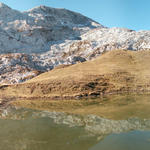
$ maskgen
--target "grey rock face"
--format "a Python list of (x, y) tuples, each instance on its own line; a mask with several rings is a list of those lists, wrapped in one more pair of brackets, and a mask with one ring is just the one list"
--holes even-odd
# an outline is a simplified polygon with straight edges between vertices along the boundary
[(65, 55), (68, 57), (69, 55), (71, 56), (76, 55), (74, 56), (79, 56), (83, 57), (87, 60), (95, 58), (100, 55), (104, 52), (112, 50), (120, 49), (125, 50), (135, 50), (133, 51), (140, 50), (149, 50), (150, 48), (150, 31), (135, 31), (127, 29), (121, 28), (98, 28), (91, 30), (81, 36), (81, 38), (82, 40), (74, 42), (69, 45), (69, 49), (67, 53), (67, 50)]
[(80, 36), (90, 30), (98, 27), (103, 28), (103, 26), (92, 20), (78, 13), (73, 12), (65, 9), (60, 9), (52, 8), (44, 6), (40, 6), (32, 9), (25, 12), (20, 12), (12, 9), (6, 5), (0, 2), (0, 64), (1, 62), (0, 71), (0, 83), (4, 83), (11, 84), (22, 82), (33, 77), (37, 75), (37, 71), (45, 71), (53, 69), (56, 66), (60, 64), (73, 64), (77, 61), (84, 60), (83, 58), (79, 60), (65, 59), (61, 58), (63, 51), (67, 44), (75, 40), (81, 40)]
[(60, 40), (65, 41), (63, 40), (69, 39), (73, 40), (79, 37), (80, 35), (93, 28), (99, 27), (103, 27), (101, 25), (86, 17), (74, 12), (64, 9), (57, 9), (44, 6), (37, 7), (30, 10), (22, 13), (18, 11), (14, 10), (10, 8), (4, 4), (0, 3), (0, 35), (1, 33), (0, 40), (0, 53), (37, 53), (44, 52), (50, 50), (50, 46), (56, 41)]
[[(96, 57), (101, 55), (103, 52), (117, 49), (140, 50), (146, 49), (149, 50), (150, 48), (150, 31), (135, 31), (127, 29), (121, 28), (107, 28), (92, 20), (78, 13), (73, 12), (65, 9), (58, 9), (44, 6), (40, 6), (32, 9), (25, 12), (21, 12), (14, 10), (2, 3), (0, 3), (0, 64), (1, 62), (0, 71), (0, 83), (4, 83), (11, 84), (22, 82), (33, 77), (37, 75), (37, 73), (32, 73), (36, 71), (39, 72), (44, 72), (52, 69), (56, 66), (63, 64), (65, 65), (69, 64), (73, 64), (96, 58)], [(8, 58), (8, 54), (12, 56)], [(23, 74), (22, 70), (26, 70)], [(16, 56), (19, 56), (17, 61)], [(26, 56), (28, 59), (26, 62)]]

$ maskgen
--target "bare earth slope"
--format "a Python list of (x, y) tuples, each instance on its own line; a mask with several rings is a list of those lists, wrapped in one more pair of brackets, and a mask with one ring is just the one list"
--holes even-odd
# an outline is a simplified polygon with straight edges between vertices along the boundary
[(66, 67), (58, 68), (53, 70), (49, 72), (44, 73), (24, 83), (16, 85), (5, 86), (1, 86), (0, 91), (1, 96), (7, 95), (11, 97), (16, 96), (14, 97), (35, 98), (41, 98), (60, 99), (81, 98), (90, 97), (94, 97), (99, 96), (105, 94), (117, 93), (128, 92), (148, 92), (150, 89), (150, 51), (142, 50), (144, 51), (133, 51), (119, 50), (115, 50), (106, 53), (94, 60)]

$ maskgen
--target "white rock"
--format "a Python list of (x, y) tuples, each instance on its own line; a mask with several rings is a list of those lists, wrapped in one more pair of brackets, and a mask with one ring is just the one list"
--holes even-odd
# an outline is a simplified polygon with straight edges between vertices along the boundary
[[(107, 28), (88, 18), (78, 13), (73, 12), (65, 9), (59, 9), (43, 6), (37, 7), (32, 9), (25, 12), (21, 12), (14, 10), (2, 3), (0, 3), (0, 70), (0, 83), (15, 83), (22, 82), (35, 76), (40, 73), (40, 71), (44, 72), (52, 69), (56, 66), (62, 64), (74, 64), (78, 62), (77, 60), (81, 61), (95, 58), (103, 53), (101, 52), (117, 49), (124, 49), (135, 50), (150, 49), (150, 31), (134, 31), (129, 29), (121, 28)], [(74, 59), (79, 58), (81, 59)]]

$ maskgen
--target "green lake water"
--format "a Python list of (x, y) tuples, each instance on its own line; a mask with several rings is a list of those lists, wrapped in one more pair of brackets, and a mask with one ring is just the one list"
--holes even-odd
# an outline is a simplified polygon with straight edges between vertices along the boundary
[(38, 119), (34, 119), (16, 120), (0, 120), (0, 150), (70, 150), (68, 149), (75, 150), (86, 150), (90, 147), (91, 147), (97, 143), (96, 138), (97, 137), (90, 136), (81, 128), (75, 128), (77, 127), (72, 128), (62, 125), (57, 125), (47, 118), (42, 118)]
[(113, 134), (108, 136), (88, 150), (150, 150), (150, 131), (132, 131), (127, 133)]
[(36, 118), (32, 117), (27, 117), (21, 120), (15, 119), (0, 119), (0, 150), (150, 150), (150, 131), (131, 131), (126, 133), (112, 134), (103, 136), (99, 135), (94, 135), (88, 132), (82, 127), (70, 127), (66, 125), (62, 125), (54, 123), (50, 118), (45, 117), (41, 117)]
[[(150, 150), (150, 119), (145, 120), (131, 119), (120, 122), (118, 120), (117, 122), (112, 120), (94, 117), (89, 117), (82, 122), (84, 122), (89, 119), (91, 119), (85, 126), (78, 120), (82, 121), (81, 117), (74, 116), (77, 118), (73, 122), (71, 116), (67, 117), (68, 114), (49, 114), (49, 112), (36, 111), (28, 109), (20, 109), (12, 108), (5, 111), (5, 110), (1, 113), (0, 126), (0, 150)], [(73, 127), (72, 124), (76, 124)], [(70, 119), (68, 122), (68, 118)], [(114, 129), (119, 128), (116, 130)]]

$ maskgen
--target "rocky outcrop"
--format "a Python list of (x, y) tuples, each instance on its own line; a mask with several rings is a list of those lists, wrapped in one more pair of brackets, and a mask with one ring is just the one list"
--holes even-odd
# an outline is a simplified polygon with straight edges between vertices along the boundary
[(69, 45), (68, 52), (66, 50), (65, 56), (67, 57), (71, 56), (73, 57), (74, 55), (83, 57), (88, 60), (91, 59), (95, 58), (103, 53), (107, 51), (119, 49), (128, 50), (134, 50), (132, 51), (141, 50), (149, 50), (150, 48), (150, 31), (135, 31), (123, 28), (97, 28), (88, 32), (81, 36), (81, 38), (82, 40), (75, 42)]
[(25, 81), (34, 77), (42, 73), (42, 66), (39, 66), (37, 61), (33, 59), (34, 55), (32, 55), (16, 53), (17, 54), (1, 54), (0, 57), (0, 71), (1, 73), (0, 78), (0, 82), (6, 84), (15, 83), (19, 83)]
[[(137, 50), (150, 49), (150, 31), (134, 31), (129, 29), (121, 28), (107, 28), (96, 22), (78, 13), (74, 12), (64, 9), (58, 9), (44, 6), (40, 6), (24, 12), (20, 12), (16, 10), (14, 10), (2, 3), (0, 3), (0, 57), (1, 61), (0, 72), (0, 83), (5, 83), (10, 84), (22, 82), (33, 77), (38, 74), (33, 73), (34, 71), (39, 72), (44, 72), (52, 69), (60, 65), (68, 65), (86, 61), (95, 58), (103, 53), (107, 51), (118, 49)], [(7, 58), (8, 54), (12, 57)], [(19, 56), (17, 61), (16, 56)], [(26, 62), (26, 56), (28, 59)]]
[(0, 35), (1, 33), (0, 40), (0, 53), (39, 53), (44, 52), (50, 50), (50, 46), (57, 41), (62, 42), (65, 40), (74, 40), (79, 38), (81, 34), (82, 34), (90, 30), (91, 29), (98, 27), (102, 27), (101, 25), (86, 17), (77, 13), (64, 9), (57, 9), (44, 6), (37, 7), (30, 10), (22, 13), (18, 11), (14, 10), (2, 3), (0, 3)]
[[(6, 5), (0, 2), (0, 60), (1, 64), (0, 69), (0, 83), (18, 83), (24, 81), (33, 77), (40, 74), (36, 72), (41, 72), (53, 69), (56, 66), (60, 64), (69, 64), (76, 63), (76, 59), (71, 60), (67, 60), (61, 59), (61, 55), (60, 53), (62, 45), (61, 44), (68, 43), (65, 41), (69, 41), (80, 40), (80, 36), (91, 29), (99, 27), (102, 28), (103, 26), (92, 20), (78, 13), (73, 12), (65, 9), (57, 9), (44, 6), (40, 6), (32, 9), (25, 12), (20, 12), (12, 9)], [(57, 46), (58, 42), (61, 46), (58, 51), (55, 49), (51, 50), (56, 43)], [(83, 58), (81, 61), (85, 60)]]

